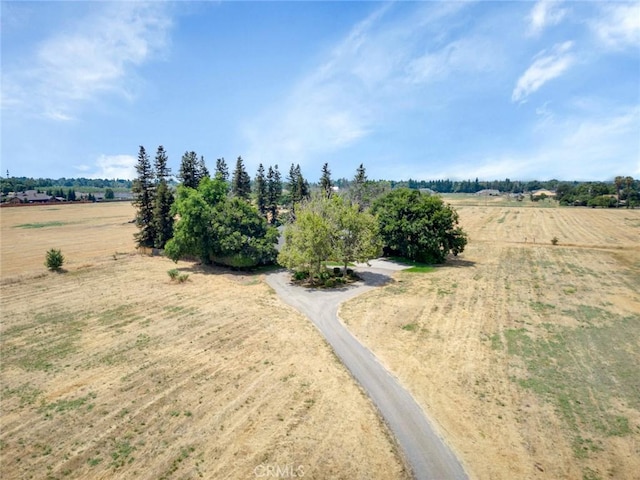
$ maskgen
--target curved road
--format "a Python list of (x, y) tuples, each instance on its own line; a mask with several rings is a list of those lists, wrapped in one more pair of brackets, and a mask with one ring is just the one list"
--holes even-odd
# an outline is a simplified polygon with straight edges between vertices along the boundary
[(362, 345), (345, 327), (339, 320), (337, 314), (340, 303), (389, 281), (392, 271), (404, 268), (390, 262), (377, 260), (372, 263), (372, 267), (362, 267), (357, 269), (364, 281), (348, 287), (329, 290), (313, 290), (291, 285), (289, 272), (276, 272), (267, 275), (266, 280), (284, 301), (310, 318), (324, 336), (342, 362), (369, 395), (395, 436), (416, 479), (466, 479), (467, 475), (457, 458), (445, 443), (434, 431), (426, 415), (407, 390), (385, 368), (373, 353)]

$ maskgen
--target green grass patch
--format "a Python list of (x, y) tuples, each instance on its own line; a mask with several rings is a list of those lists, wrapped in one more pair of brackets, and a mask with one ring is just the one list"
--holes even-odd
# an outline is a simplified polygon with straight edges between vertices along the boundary
[(421, 266), (414, 266), (404, 270), (405, 272), (414, 273), (427, 273), (435, 271), (435, 267), (428, 265), (423, 265)]
[(54, 221), (49, 221), (47, 222), (42, 222), (28, 223), (17, 225), (13, 228), (36, 229), (41, 228), (58, 227), (70, 224), (70, 222)]
[(61, 399), (47, 405), (42, 408), (41, 411), (48, 412), (65, 413), (72, 410), (76, 410), (85, 405), (91, 410), (91, 404), (87, 405), (89, 401), (96, 398), (96, 394), (91, 391), (88, 395), (74, 399)]
[(411, 324), (406, 324), (401, 327), (403, 330), (413, 332), (418, 330), (419, 326), (415, 323), (409, 323)]
[[(556, 411), (565, 424), (574, 444), (574, 452), (578, 458), (594, 450), (598, 437), (625, 436), (632, 432), (628, 418), (614, 408), (614, 404), (621, 403), (640, 410), (640, 371), (637, 367), (640, 357), (637, 346), (640, 335), (640, 316), (620, 317), (607, 312), (610, 323), (603, 326), (586, 326), (582, 328), (559, 327), (549, 328), (543, 338), (535, 338), (525, 328), (505, 330), (504, 335), (508, 354), (520, 357), (526, 368), (526, 375), (512, 379), (524, 388), (532, 391), (554, 405)], [(592, 314), (592, 309), (583, 310), (582, 314)], [(596, 439), (593, 444), (584, 438)]]

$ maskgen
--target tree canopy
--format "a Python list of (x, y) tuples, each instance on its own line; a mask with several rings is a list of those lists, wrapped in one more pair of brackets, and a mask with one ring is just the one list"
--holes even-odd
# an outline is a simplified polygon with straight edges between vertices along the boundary
[(260, 215), (257, 209), (241, 198), (227, 196), (227, 185), (222, 179), (203, 178), (197, 189), (183, 186), (178, 187), (177, 196), (172, 212), (180, 216), (174, 227), (174, 236), (165, 247), (166, 254), (175, 261), (186, 255), (200, 258), (203, 263), (217, 263), (233, 267), (244, 268), (274, 262), (277, 255), (275, 246), (278, 239), (278, 232), (275, 228), (267, 226), (266, 219)]
[(377, 223), (374, 217), (367, 212), (361, 212), (358, 206), (344, 201), (340, 196), (335, 195), (330, 198), (321, 197), (299, 204), (294, 222), (286, 227), (284, 233), (284, 243), (277, 260), (283, 265), (292, 270), (308, 272), (312, 279), (324, 269), (327, 261), (331, 260), (343, 263), (345, 271), (349, 262), (363, 262), (381, 255), (381, 244), (377, 232)]
[(382, 241), (389, 252), (417, 261), (431, 263), (443, 263), (449, 253), (456, 255), (464, 250), (467, 243), (467, 235), (458, 225), (458, 213), (449, 205), (445, 205), (440, 197), (420, 193), (419, 191), (406, 189), (395, 189), (380, 198), (373, 204), (372, 212), (377, 215)]

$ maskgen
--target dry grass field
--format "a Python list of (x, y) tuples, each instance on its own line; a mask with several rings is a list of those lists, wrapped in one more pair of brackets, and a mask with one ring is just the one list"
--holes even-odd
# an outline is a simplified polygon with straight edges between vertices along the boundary
[[(369, 402), (309, 322), (279, 300), (259, 275), (234, 274), (181, 262), (177, 267), (190, 278), (183, 284), (171, 282), (166, 272), (175, 265), (166, 259), (136, 255), (133, 242), (133, 208), (128, 203), (11, 208), (1, 209), (1, 260), (0, 471), (3, 479), (81, 478), (126, 479), (207, 478), (265, 478), (272, 474), (321, 479), (408, 478), (387, 430)], [(47, 273), (43, 264), (46, 250), (59, 247), (67, 259), (64, 274)]]
[[(426, 409), (462, 459), (473, 478), (492, 479), (564, 478), (573, 479), (637, 479), (640, 471), (640, 210), (550, 208), (550, 203), (533, 204), (465, 196), (445, 198), (459, 210), (462, 225), (471, 237), (466, 251), (455, 260), (428, 273), (398, 273), (394, 282), (348, 302), (341, 310), (341, 317), (360, 340), (375, 352)], [(555, 235), (558, 245), (550, 243)]]

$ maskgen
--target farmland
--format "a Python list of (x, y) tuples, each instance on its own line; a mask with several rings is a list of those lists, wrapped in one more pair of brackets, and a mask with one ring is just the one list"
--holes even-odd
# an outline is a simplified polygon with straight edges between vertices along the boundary
[[(550, 204), (512, 203), (502, 199), (453, 196), (445, 199), (458, 207), (462, 225), (471, 237), (464, 255), (427, 273), (400, 272), (393, 283), (345, 303), (340, 315), (353, 333), (383, 361), (426, 409), (476, 478), (636, 478), (640, 467), (640, 244), (640, 211), (552, 208)], [(557, 236), (558, 245), (550, 243)]]
[[(0, 458), (2, 478), (254, 478), (276, 469), (308, 478), (408, 478), (390, 436), (371, 405), (308, 321), (277, 298), (259, 275), (246, 275), (180, 262), (177, 267), (189, 279), (183, 284), (172, 282), (166, 272), (176, 266), (165, 258), (141, 256), (134, 252), (131, 204), (49, 206), (2, 209), (1, 241), (2, 281)], [(63, 274), (47, 273), (43, 263), (48, 248), (60, 248), (67, 259)]]
[[(256, 467), (300, 468), (306, 478), (408, 478), (389, 434), (372, 407), (309, 322), (278, 299), (259, 274), (243, 274), (181, 262), (176, 267), (190, 278), (183, 285), (170, 281), (167, 271), (176, 265), (164, 258), (137, 255), (133, 243), (133, 209), (128, 203), (2, 209), (1, 213), (1, 382), (0, 455), (2, 473), (10, 478), (255, 478)], [(347, 302), (339, 314), (350, 330), (393, 372), (421, 404), (474, 478), (635, 478), (640, 462), (640, 211), (556, 208), (548, 200), (537, 204), (471, 196), (450, 196), (471, 239), (464, 253), (444, 266), (396, 274), (393, 282)], [(62, 274), (47, 273), (42, 263), (48, 248), (60, 248), (67, 259)]]

